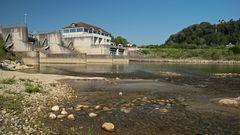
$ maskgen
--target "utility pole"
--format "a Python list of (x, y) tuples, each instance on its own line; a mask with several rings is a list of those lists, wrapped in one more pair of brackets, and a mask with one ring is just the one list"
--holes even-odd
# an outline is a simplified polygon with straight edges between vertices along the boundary
[(25, 25), (27, 25), (27, 15), (29, 14), (25, 13), (24, 16), (25, 17), (24, 20)]

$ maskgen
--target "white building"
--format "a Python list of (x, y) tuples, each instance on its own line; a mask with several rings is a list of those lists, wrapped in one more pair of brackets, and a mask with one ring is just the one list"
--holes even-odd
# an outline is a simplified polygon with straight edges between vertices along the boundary
[(62, 30), (62, 35), (63, 41), (66, 46), (68, 46), (72, 45), (73, 48), (80, 52), (89, 54), (106, 55), (110, 54), (119, 55), (127, 55), (125, 48), (119, 46), (115, 46), (111, 45), (111, 34), (103, 29), (92, 25), (81, 22), (77, 22), (79, 23), (73, 23), (68, 26), (64, 27)]

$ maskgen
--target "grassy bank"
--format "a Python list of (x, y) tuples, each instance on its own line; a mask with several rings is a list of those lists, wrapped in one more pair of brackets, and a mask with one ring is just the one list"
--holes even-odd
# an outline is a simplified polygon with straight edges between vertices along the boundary
[(185, 59), (190, 58), (195, 59), (214, 60), (240, 60), (240, 54), (236, 53), (235, 54), (232, 50), (225, 48), (218, 48), (198, 49), (191, 49), (173, 48), (146, 48), (141, 50), (140, 49), (139, 53), (149, 55), (156, 57), (162, 58), (181, 59)]

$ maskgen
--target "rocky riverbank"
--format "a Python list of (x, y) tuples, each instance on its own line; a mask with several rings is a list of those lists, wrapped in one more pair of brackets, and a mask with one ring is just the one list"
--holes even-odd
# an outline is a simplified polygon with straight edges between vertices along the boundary
[[(0, 134), (51, 134), (51, 129), (45, 126), (44, 119), (48, 117), (50, 108), (59, 102), (63, 102), (75, 97), (74, 91), (67, 85), (56, 80), (65, 78), (69, 78), (82, 79), (82, 78), (66, 76), (51, 75), (37, 74), (32, 74), (22, 73), (14, 71), (2, 71), (1, 69), (0, 74), (0, 126)], [(100, 78), (85, 78), (88, 79), (102, 79)]]

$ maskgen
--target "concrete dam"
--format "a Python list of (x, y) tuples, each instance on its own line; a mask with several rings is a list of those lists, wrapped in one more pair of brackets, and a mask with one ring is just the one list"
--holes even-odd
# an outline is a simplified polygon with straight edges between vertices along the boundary
[[(90, 33), (90, 29), (88, 32), (83, 32), (75, 36), (70, 35), (64, 37), (61, 31), (50, 32), (44, 33), (29, 33), (26, 25), (18, 25), (20, 26), (2, 27), (0, 25), (0, 35), (3, 39), (5, 44), (5, 48), (15, 52), (22, 56), (23, 62), (28, 65), (37, 65), (41, 63), (51, 63), (74, 64), (99, 63), (130, 63), (127, 54), (127, 49), (121, 46), (114, 45), (110, 44), (106, 44), (104, 37), (109, 38), (103, 34), (95, 33)], [(69, 29), (72, 30), (73, 28)]]

